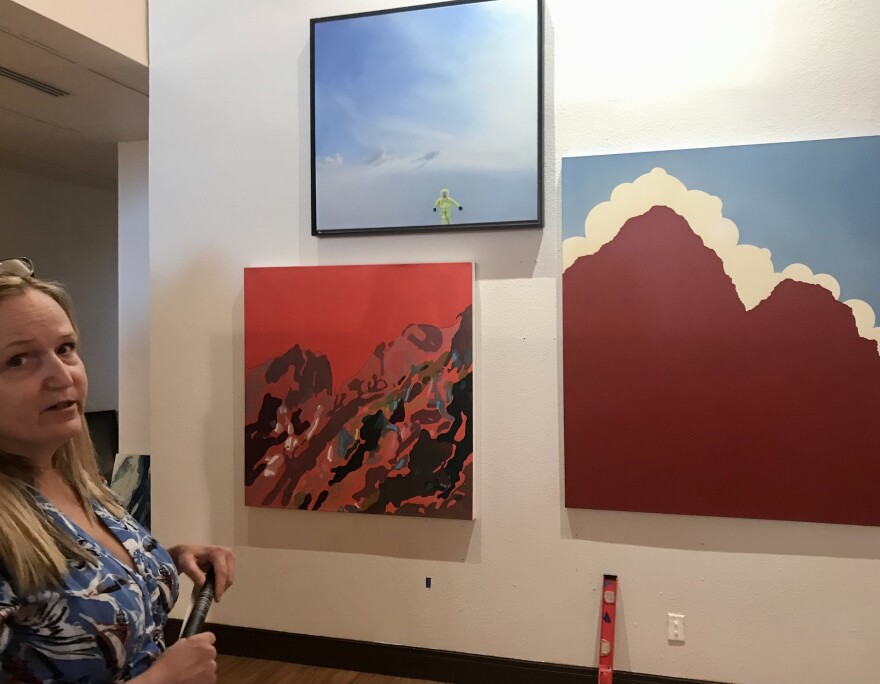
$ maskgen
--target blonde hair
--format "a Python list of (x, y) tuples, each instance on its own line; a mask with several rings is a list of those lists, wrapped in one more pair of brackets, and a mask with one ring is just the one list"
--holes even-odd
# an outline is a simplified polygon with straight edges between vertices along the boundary
[[(68, 533), (58, 527), (44, 511), (28, 488), (34, 484), (34, 469), (25, 457), (0, 450), (0, 562), (9, 574), (17, 591), (27, 594), (60, 585), (68, 570), (68, 562), (72, 560), (94, 561)], [(114, 516), (122, 516), (124, 512), (98, 474), (94, 449), (85, 419), (81, 416), (83, 429), (56, 451), (53, 457), (53, 466), (73, 490), (90, 519), (95, 520), (92, 502), (105, 506)], [(60, 285), (28, 276), (0, 275), (0, 302), (12, 297), (24, 295), (31, 291), (41, 292), (58, 303), (78, 333), (70, 299)]]

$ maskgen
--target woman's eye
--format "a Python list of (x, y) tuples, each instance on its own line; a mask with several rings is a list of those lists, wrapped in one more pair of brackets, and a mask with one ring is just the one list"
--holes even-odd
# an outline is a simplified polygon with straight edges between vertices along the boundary
[(58, 349), (58, 353), (61, 355), (66, 355), (71, 353), (75, 351), (76, 347), (75, 343), (71, 342), (68, 342), (61, 345)]
[(25, 355), (16, 355), (7, 360), (6, 365), (7, 367), (14, 368), (21, 367), (24, 363), (25, 359)]

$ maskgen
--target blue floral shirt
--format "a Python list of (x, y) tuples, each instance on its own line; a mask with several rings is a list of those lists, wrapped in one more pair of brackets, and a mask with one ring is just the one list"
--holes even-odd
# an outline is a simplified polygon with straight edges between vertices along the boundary
[(70, 562), (61, 587), (26, 596), (16, 594), (6, 568), (0, 562), (0, 682), (11, 684), (61, 683), (66, 684), (100, 684), (122, 682), (145, 672), (164, 650), (163, 627), (178, 596), (178, 575), (169, 554), (128, 514), (118, 520), (100, 504), (92, 504), (99, 519), (124, 546), (134, 562), (136, 571), (124, 564), (33, 489), (33, 495), (46, 514), (63, 530), (68, 531), (94, 558), (98, 566), (80, 561)]

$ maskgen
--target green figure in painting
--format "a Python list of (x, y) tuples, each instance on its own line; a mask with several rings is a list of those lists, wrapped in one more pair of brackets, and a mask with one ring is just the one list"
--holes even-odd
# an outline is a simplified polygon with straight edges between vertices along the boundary
[(451, 218), (453, 205), (457, 207), (461, 211), (462, 207), (458, 202), (449, 196), (449, 189), (442, 189), (440, 192), (440, 196), (435, 202), (433, 210), (436, 214), (438, 206), (440, 209), (440, 221), (441, 225), (450, 225), (452, 222)]

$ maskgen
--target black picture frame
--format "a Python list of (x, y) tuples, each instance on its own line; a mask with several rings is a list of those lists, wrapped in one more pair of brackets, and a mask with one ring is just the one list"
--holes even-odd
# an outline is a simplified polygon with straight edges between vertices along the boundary
[[(313, 236), (409, 233), (531, 228), (544, 227), (543, 166), (543, 22), (544, 0), (455, 0), (445, 2), (310, 19), (310, 92), (311, 232)], [(453, 122), (462, 122), (462, 136), (457, 136)], [(433, 81), (427, 74), (442, 75)], [(400, 113), (397, 128), (392, 120)]]

